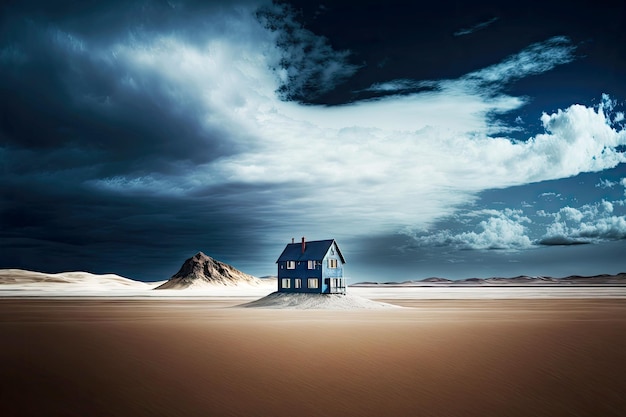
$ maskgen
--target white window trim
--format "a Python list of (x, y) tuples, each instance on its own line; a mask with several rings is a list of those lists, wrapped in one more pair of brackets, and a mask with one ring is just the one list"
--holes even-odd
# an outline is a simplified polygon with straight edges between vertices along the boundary
[(315, 269), (316, 265), (316, 261), (312, 260), (309, 260), (307, 263), (307, 268), (310, 270)]
[(332, 268), (333, 269), (338, 267), (338, 263), (336, 259), (328, 259), (328, 268)]
[[(289, 278), (282, 278), (281, 287), (284, 288), (291, 288), (291, 279)], [(286, 284), (288, 285), (285, 285)]]
[(303, 281), (299, 278), (295, 278), (294, 281), (294, 288), (298, 289), (302, 288), (302, 284), (301, 281)]
[[(319, 279), (317, 278), (308, 278), (307, 281), (307, 288), (315, 289), (319, 289)], [(315, 285), (312, 285), (313, 284)]]
[(294, 261), (287, 261), (286, 264), (287, 269), (295, 269), (296, 265), (296, 262)]

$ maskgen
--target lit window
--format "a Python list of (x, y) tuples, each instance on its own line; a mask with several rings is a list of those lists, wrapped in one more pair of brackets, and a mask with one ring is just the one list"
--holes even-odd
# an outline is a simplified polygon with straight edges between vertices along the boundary
[(282, 288), (290, 288), (290, 284), (291, 282), (290, 278), (283, 278), (282, 281)]
[(337, 268), (337, 260), (335, 259), (329, 259), (328, 262), (328, 267), (331, 268)]
[(309, 260), (308, 263), (308, 269), (315, 269), (315, 261)]
[(319, 280), (316, 278), (308, 278), (308, 283), (307, 281), (308, 288), (319, 288)]
[(295, 289), (301, 288), (301, 279), (297, 278), (295, 279), (294, 280), (294, 288), (297, 288)]
[(295, 269), (296, 263), (295, 265), (295, 261), (287, 261), (287, 269)]

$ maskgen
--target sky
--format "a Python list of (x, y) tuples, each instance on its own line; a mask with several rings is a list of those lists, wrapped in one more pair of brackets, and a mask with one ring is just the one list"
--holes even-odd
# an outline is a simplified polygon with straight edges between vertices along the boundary
[(164, 280), (177, 272), (183, 261), (199, 251), (256, 276), (276, 274), (275, 261), (291, 238), (336, 239), (346, 259), (347, 282), (410, 280), (434, 276), (452, 278), (529, 275), (567, 276), (626, 272), (626, 6), (623, 1), (471, 2), (442, 0), (425, 7), (406, 1), (150, 1), (26, 1), (3, 3), (0, 16), (0, 268), (19, 268), (45, 272), (82, 271), (117, 274), (144, 281)]

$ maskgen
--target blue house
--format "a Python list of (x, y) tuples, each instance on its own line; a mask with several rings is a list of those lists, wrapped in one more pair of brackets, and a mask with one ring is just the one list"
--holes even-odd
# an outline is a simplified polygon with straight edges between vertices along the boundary
[(343, 267), (345, 260), (337, 244), (333, 239), (307, 242), (303, 236), (301, 243), (294, 243), (293, 238), (291, 244), (287, 244), (277, 261), (278, 267), (278, 292), (301, 293), (333, 293), (346, 294), (345, 280), (343, 276)]

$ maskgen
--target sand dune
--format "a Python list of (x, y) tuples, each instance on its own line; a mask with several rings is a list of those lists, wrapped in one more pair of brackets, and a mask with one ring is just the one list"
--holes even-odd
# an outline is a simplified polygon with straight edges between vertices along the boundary
[(274, 292), (258, 300), (240, 305), (237, 307), (250, 308), (289, 309), (315, 309), (338, 310), (371, 309), (380, 309), (397, 308), (398, 306), (386, 303), (374, 301), (369, 299), (349, 294), (307, 294), (285, 293)]
[(152, 290), (168, 281), (150, 282), (142, 282), (112, 274), (105, 274), (101, 275), (82, 272), (43, 273), (18, 269), (2, 269), (0, 273), (0, 297), (30, 296), (39, 297), (62, 297), (67, 296), (78, 297), (82, 296), (97, 297), (131, 297), (140, 298), (151, 297), (155, 298), (166, 297), (261, 297), (276, 290), (276, 280), (268, 279), (257, 279), (252, 283), (244, 282), (237, 285), (224, 285), (220, 283), (195, 283), (185, 286), (173, 286), (177, 289)]
[(164, 288), (162, 283), (160, 288), (153, 288), (159, 291), (153, 291), (149, 294), (145, 294), (145, 297), (153, 298), (158, 297), (224, 297), (245, 299), (262, 297), (276, 290), (277, 284), (275, 280), (266, 280), (260, 279), (258, 283), (252, 284), (242, 283), (235, 285), (212, 284), (204, 282), (191, 284), (183, 287), (174, 286), (173, 288)]
[[(240, 303), (250, 302), (276, 291), (276, 278), (259, 279), (260, 284), (251, 285), (244, 283), (229, 286), (206, 283), (197, 286), (191, 285), (183, 289), (164, 289), (157, 291), (151, 290), (165, 282), (144, 283), (112, 274), (100, 275), (83, 272), (70, 272), (51, 274), (14, 269), (0, 270), (0, 297), (63, 297), (70, 296), (142, 298), (205, 298), (216, 299), (223, 297), (240, 300)], [(527, 299), (550, 298), (626, 298), (626, 286), (525, 286), (416, 286), (372, 285), (350, 287), (347, 294), (367, 299), (410, 300), (451, 299)]]
[(0, 272), (0, 289), (5, 291), (13, 289), (36, 290), (44, 291), (51, 290), (59, 290), (59, 289), (72, 291), (79, 290), (105, 290), (126, 289), (131, 290), (152, 288), (155, 284), (141, 282), (113, 274), (105, 274), (101, 275), (84, 272), (43, 273), (18, 269), (2, 269)]
[(590, 276), (583, 276), (575, 275), (559, 278), (544, 276), (519, 276), (507, 278), (502, 277), (480, 278), (471, 278), (455, 280), (437, 277), (432, 277), (419, 280), (411, 280), (399, 282), (382, 282), (370, 281), (354, 283), (349, 286), (354, 287), (428, 287), (432, 286), (441, 287), (446, 287), (497, 286), (594, 286), (626, 286), (626, 273), (619, 273), (614, 275), (605, 274)]

